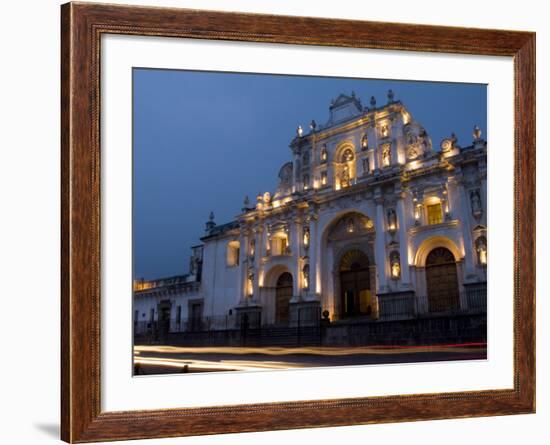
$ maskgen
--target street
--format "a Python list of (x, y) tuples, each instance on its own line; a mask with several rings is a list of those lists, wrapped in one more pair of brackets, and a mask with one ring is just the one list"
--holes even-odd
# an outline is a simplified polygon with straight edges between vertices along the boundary
[(487, 358), (486, 343), (473, 343), (473, 344), (399, 347), (390, 346), (350, 347), (300, 347), (296, 348), (270, 347), (255, 348), (251, 347), (201, 347), (167, 346), (134, 346), (134, 375), (172, 374), (206, 372), (275, 370), (317, 367), (422, 362), (460, 360), (482, 360)]

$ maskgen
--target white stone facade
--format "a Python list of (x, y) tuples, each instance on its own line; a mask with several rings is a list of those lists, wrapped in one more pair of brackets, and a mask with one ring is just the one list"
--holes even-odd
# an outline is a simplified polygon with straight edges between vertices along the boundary
[(267, 325), (315, 323), (317, 313), (332, 321), (359, 319), (377, 319), (423, 314), (484, 309), (484, 285), (486, 281), (487, 235), (486, 144), (478, 127), (474, 128), (472, 143), (461, 148), (453, 135), (440, 143), (440, 150), (435, 150), (426, 131), (389, 91), (387, 104), (377, 107), (373, 98), (367, 108), (354, 96), (341, 95), (330, 104), (330, 118), (324, 126), (312, 122), (308, 133), (300, 127), (291, 143), (291, 160), (280, 168), (278, 188), (274, 193), (259, 194), (254, 205), (246, 201), (241, 213), (230, 224), (216, 225), (212, 214), (201, 246), (195, 248), (192, 271), (181, 286), (151, 285), (150, 289), (135, 288), (135, 315), (140, 323), (148, 317), (156, 321), (163, 309), (174, 331), (177, 320), (196, 318), (195, 323), (208, 323), (209, 328), (222, 329), (239, 325), (245, 313), (249, 322)]

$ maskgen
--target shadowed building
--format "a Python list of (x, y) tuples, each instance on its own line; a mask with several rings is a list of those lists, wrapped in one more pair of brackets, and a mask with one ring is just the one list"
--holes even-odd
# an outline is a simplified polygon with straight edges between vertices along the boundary
[(165, 324), (164, 331), (179, 332), (232, 329), (236, 327), (301, 326), (361, 324), (371, 327), (377, 323), (400, 323), (404, 320), (423, 320), (486, 312), (487, 217), (486, 164), (487, 147), (479, 128), (474, 127), (472, 144), (460, 147), (454, 134), (440, 142), (440, 150), (434, 150), (429, 134), (389, 91), (386, 104), (378, 107), (373, 97), (367, 108), (353, 93), (349, 96), (342, 94), (330, 104), (328, 121), (322, 126), (312, 121), (308, 133), (300, 127), (290, 145), (290, 160), (280, 168), (278, 189), (257, 195), (255, 204), (246, 199), (240, 214), (230, 223), (217, 225), (211, 213), (201, 246), (195, 246), (189, 275), (173, 278), (171, 283), (159, 281), (136, 282), (134, 300), (136, 333)]

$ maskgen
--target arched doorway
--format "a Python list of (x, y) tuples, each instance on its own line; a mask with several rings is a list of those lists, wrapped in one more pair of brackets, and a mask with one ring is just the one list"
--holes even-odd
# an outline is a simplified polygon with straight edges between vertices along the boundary
[(344, 254), (340, 262), (339, 272), (340, 278), (340, 310), (342, 318), (372, 315), (374, 310), (374, 301), (371, 294), (369, 261), (367, 255), (358, 249), (353, 249)]
[(456, 310), (459, 306), (459, 292), (456, 263), (455, 259), (451, 251), (444, 247), (437, 247), (430, 251), (426, 260), (426, 279), (429, 309), (429, 312), (442, 312)]
[(279, 277), (276, 284), (275, 303), (275, 320), (276, 324), (287, 324), (289, 320), (289, 304), (293, 291), (293, 280), (292, 275), (288, 272), (284, 272)]

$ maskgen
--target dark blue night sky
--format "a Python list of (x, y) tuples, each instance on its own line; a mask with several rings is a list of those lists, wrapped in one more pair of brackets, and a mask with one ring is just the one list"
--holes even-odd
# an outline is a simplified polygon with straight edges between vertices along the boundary
[(240, 212), (246, 194), (253, 203), (258, 192), (275, 191), (279, 168), (292, 157), (288, 145), (300, 123), (306, 131), (312, 118), (322, 125), (327, 121), (330, 101), (341, 93), (350, 94), (353, 89), (365, 106), (374, 95), (379, 106), (385, 104), (387, 89), (393, 89), (396, 100), (401, 100), (417, 121), (424, 126), (431, 137), (434, 148), (438, 148), (441, 140), (455, 131), (459, 145), (469, 145), (472, 140), (472, 127), (478, 123), (486, 138), (486, 118), (487, 106), (486, 85), (292, 76), (221, 73), (169, 70), (133, 69), (134, 144), (133, 235), (134, 277), (149, 279), (186, 273), (191, 246), (199, 244), (209, 212), (214, 210), (216, 223), (229, 222)]

